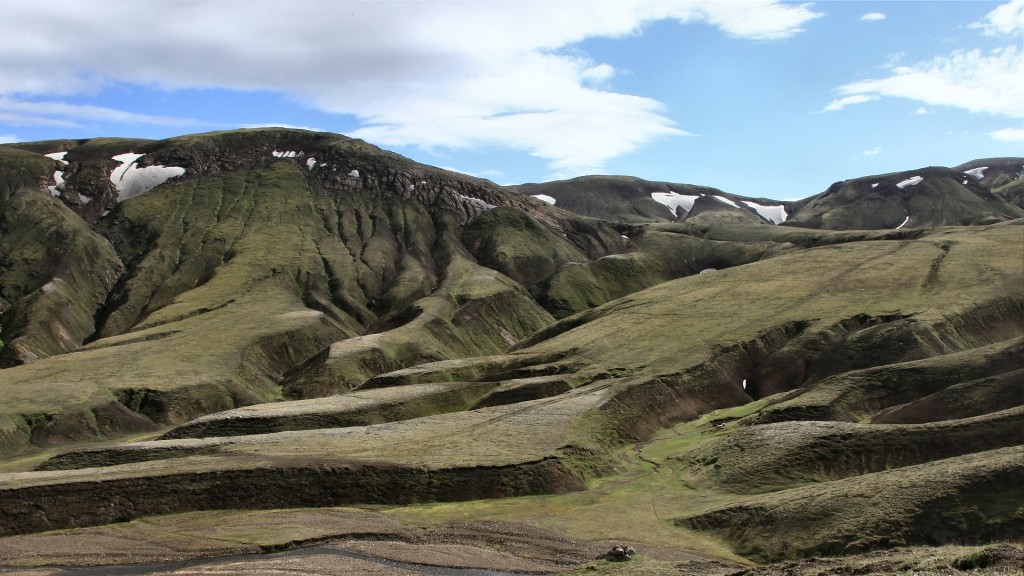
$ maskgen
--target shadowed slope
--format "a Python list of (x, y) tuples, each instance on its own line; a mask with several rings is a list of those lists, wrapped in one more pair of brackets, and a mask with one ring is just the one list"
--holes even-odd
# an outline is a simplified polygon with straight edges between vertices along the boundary
[(820, 482), (913, 465), (991, 449), (1024, 445), (1024, 407), (1018, 407), (967, 419), (915, 425), (879, 425), (867, 426), (840, 422), (800, 421), (740, 427), (731, 434), (709, 442), (685, 456), (704, 478), (731, 491), (746, 493), (766, 492), (808, 482)]
[(8, 366), (71, 351), (81, 345), (93, 332), (93, 319), (124, 267), (108, 241), (90, 229), (75, 213), (49, 194), (39, 192), (61, 167), (57, 161), (30, 153), (0, 147), (0, 171), (6, 178), (0, 193), (0, 336), (7, 344), (0, 352), (0, 366)]
[(1019, 512), (1024, 500), (1019, 487), (1024, 480), (1021, 446), (1015, 446), (793, 489), (746, 499), (737, 503), (677, 521), (682, 526), (714, 531), (733, 542), (741, 554), (762, 561), (826, 554), (854, 553), (870, 549), (913, 544), (939, 545), (949, 543), (981, 542), (1018, 537), (1024, 530), (1024, 521)]

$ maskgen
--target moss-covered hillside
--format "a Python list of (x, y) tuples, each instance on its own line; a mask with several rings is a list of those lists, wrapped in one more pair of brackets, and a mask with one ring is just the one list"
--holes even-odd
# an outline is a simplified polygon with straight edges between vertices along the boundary
[[(213, 509), (232, 526), (253, 509), (311, 508), (308, 518), (341, 515), (334, 507), (373, 507), (407, 530), (481, 521), (518, 522), (594, 543), (624, 538), (664, 550), (712, 556), (729, 566), (913, 545), (984, 544), (1024, 537), (1023, 459), (1024, 219), (999, 191), (1014, 190), (1013, 160), (850, 180), (801, 203), (744, 198), (709, 188), (601, 176), (513, 190), (429, 166), (342, 136), (281, 128), (203, 134), (158, 141), (107, 139), (0, 145), (0, 559), (39, 532), (182, 514), (146, 525), (171, 525)], [(284, 547), (295, 530), (270, 527), (235, 540)], [(662, 574), (662, 562), (643, 560), (635, 573)], [(164, 538), (155, 527), (143, 539)]]

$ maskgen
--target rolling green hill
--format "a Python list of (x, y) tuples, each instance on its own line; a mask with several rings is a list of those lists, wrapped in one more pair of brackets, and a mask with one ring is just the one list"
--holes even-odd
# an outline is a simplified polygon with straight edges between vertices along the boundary
[[(1024, 212), (998, 193), (1016, 187), (1018, 158), (849, 180), (803, 202), (742, 198), (710, 188), (605, 176), (510, 188), (414, 162), (346, 136), (278, 128), (202, 134), (159, 141), (107, 139), (0, 145), (0, 556), (45, 531), (94, 526), (63, 534), (87, 539), (104, 525), (174, 514), (197, 520), (212, 509), (234, 522), (254, 510), (309, 508), (312, 516), (338, 514), (334, 507), (376, 507), (410, 530), (472, 521), (517, 522), (590, 542), (618, 539), (735, 562), (768, 562), (910, 545), (985, 544), (1023, 536), (1022, 345), (1024, 334)], [(294, 533), (278, 526), (236, 540), (284, 547)], [(635, 573), (658, 573), (665, 565), (653, 558)]]

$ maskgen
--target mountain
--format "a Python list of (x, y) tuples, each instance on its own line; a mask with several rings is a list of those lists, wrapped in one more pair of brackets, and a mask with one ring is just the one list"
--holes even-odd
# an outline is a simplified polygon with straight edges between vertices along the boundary
[(711, 187), (672, 183), (647, 181), (639, 178), (618, 176), (584, 176), (569, 180), (514, 186), (510, 189), (577, 214), (624, 223), (658, 222), (684, 220), (697, 217), (700, 213), (722, 212), (728, 214), (725, 219), (764, 223), (780, 223), (786, 220), (788, 203), (761, 198), (748, 198), (727, 193)]
[(1001, 222), (1024, 216), (1024, 209), (1011, 203), (988, 188), (980, 175), (985, 172), (980, 168), (970, 169), (929, 167), (916, 170), (837, 182), (823, 193), (795, 204), (795, 215), (787, 221), (788, 225), (817, 228), (840, 229), (858, 228), (871, 229), (968, 225)]
[(775, 224), (832, 230), (920, 228), (1002, 222), (1024, 216), (1022, 194), (1024, 159), (1017, 158), (978, 159), (954, 168), (929, 167), (910, 171), (864, 177), (835, 183), (822, 193), (802, 200), (785, 201), (737, 196), (709, 187), (648, 181), (633, 177), (590, 176), (540, 184), (527, 184), (510, 188), (574, 213), (619, 222), (713, 221)]
[[(343, 135), (260, 128), (159, 140), (65, 140), (0, 146), (0, 339), (0, 563), (102, 564), (105, 558), (160, 558), (165, 545), (182, 559), (239, 553), (225, 541), (266, 550), (345, 536), (350, 552), (381, 535), (358, 526), (385, 526), (396, 559), (434, 554), (439, 541), (481, 553), (498, 542), (512, 562), (547, 561), (543, 572), (578, 567), (597, 544), (570, 551), (537, 542), (633, 540), (642, 552), (633, 574), (660, 573), (684, 553), (712, 572), (809, 556), (863, 554), (904, 545), (946, 545), (953, 564), (972, 554), (949, 545), (987, 546), (1024, 535), (1022, 481), (1024, 338), (1024, 222), (1003, 193), (1016, 189), (1018, 158), (849, 180), (797, 203), (740, 197), (711, 188), (600, 176), (513, 188), (423, 165)], [(58, 556), (58, 541), (75, 551), (96, 542), (95, 556)], [(888, 221), (896, 207), (910, 214), (902, 226)]]

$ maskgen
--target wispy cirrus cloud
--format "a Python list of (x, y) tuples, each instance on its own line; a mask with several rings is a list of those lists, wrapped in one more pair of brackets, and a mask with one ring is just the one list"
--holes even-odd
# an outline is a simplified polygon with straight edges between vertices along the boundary
[[(901, 98), (911, 100), (930, 107), (943, 106), (958, 108), (969, 112), (1017, 119), (1024, 118), (1024, 83), (1016, 80), (1024, 77), (1024, 55), (1019, 46), (1019, 36), (1024, 30), (1024, 0), (1014, 0), (990, 11), (982, 21), (970, 26), (989, 36), (1005, 35), (1015, 38), (1015, 43), (988, 51), (979, 49), (961, 50), (911, 65), (898, 65), (898, 60), (891, 60), (887, 67), (890, 73), (887, 77), (857, 81), (840, 86), (837, 90), (840, 96), (825, 106), (824, 111), (838, 111), (852, 105), (861, 104), (884, 98)], [(1018, 134), (1016, 127), (991, 133), (992, 137), (999, 140), (1009, 140)], [(928, 112), (922, 105), (916, 111), (920, 114)]]
[(860, 94), (855, 94), (833, 100), (822, 110), (827, 112), (832, 111), (839, 111), (849, 106), (863, 103), (879, 99), (878, 95)]
[(1008, 142), (1024, 142), (1024, 128), (1005, 128), (1007, 129), (998, 130), (990, 133), (990, 136), (996, 140)]
[(107, 107), (77, 104), (54, 100), (39, 100), (0, 96), (0, 121), (14, 126), (41, 126), (74, 127), (81, 126), (83, 122), (100, 121), (124, 123), (166, 125), (172, 126), (195, 123), (195, 120), (164, 116), (139, 114)]
[(1024, 84), (1012, 79), (1024, 77), (1024, 55), (1014, 45), (986, 53), (979, 50), (957, 51), (948, 56), (939, 56), (930, 61), (908, 66), (899, 66), (891, 69), (891, 75), (885, 78), (860, 81), (841, 86), (837, 91), (844, 95), (824, 108), (830, 111), (839, 110), (851, 104), (859, 104), (885, 97), (905, 98), (933, 106), (949, 106), (963, 109), (973, 113), (984, 113), (1015, 118), (1024, 118)]
[[(361, 126), (352, 134), (379, 144), (453, 149), (497, 146), (524, 151), (546, 161), (550, 169), (564, 174), (597, 171), (607, 160), (628, 154), (654, 139), (686, 136), (660, 101), (615, 91), (612, 85), (617, 71), (613, 66), (580, 55), (571, 48), (584, 39), (636, 36), (651, 22), (707, 23), (738, 40), (781, 40), (799, 33), (808, 22), (820, 16), (809, 4), (790, 4), (772, 0), (738, 2), (641, 0), (628, 2), (342, 2), (257, 0), (241, 3), (104, 0), (50, 0), (21, 4), (0, 20), (0, 93), (11, 103), (41, 99), (51, 102), (124, 84), (169, 90), (201, 88), (278, 92), (319, 111), (355, 116)], [(84, 109), (49, 113), (6, 110), (25, 121), (83, 122), (100, 112)], [(138, 122), (170, 122), (174, 119), (139, 117)]]
[(860, 17), (860, 21), (881, 21), (886, 19), (886, 14), (879, 12), (869, 12)]

